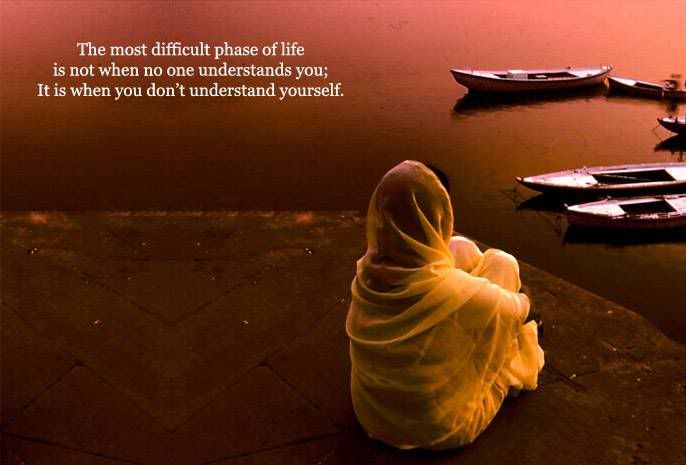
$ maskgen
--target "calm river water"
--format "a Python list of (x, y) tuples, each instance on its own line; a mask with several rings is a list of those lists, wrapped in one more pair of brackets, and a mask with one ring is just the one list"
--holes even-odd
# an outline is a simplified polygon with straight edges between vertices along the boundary
[[(451, 177), (457, 229), (643, 314), (672, 338), (686, 343), (686, 238), (672, 236), (635, 241), (619, 236), (599, 238), (571, 236), (554, 212), (515, 207), (534, 193), (522, 188), (513, 193), (514, 177), (582, 166), (679, 160), (679, 147), (656, 146), (669, 133), (655, 128), (657, 116), (685, 111), (662, 102), (607, 96), (603, 89), (542, 101), (482, 102), (463, 98), (466, 91), (449, 76), (449, 67), (496, 69), (613, 65), (617, 75), (657, 81), (678, 72), (686, 80), (685, 2), (608, 2), (333, 3), (329, 4), (159, 2), (43, 3), (3, 4), (2, 42), (2, 201), (5, 209), (363, 209), (377, 181), (387, 169), (403, 159), (422, 159), (440, 167)], [(175, 40), (265, 44), (280, 40), (297, 41), (306, 47), (306, 56), (293, 62), (328, 65), (329, 80), (343, 82), (344, 97), (336, 99), (305, 99), (283, 102), (253, 99), (174, 100), (37, 99), (34, 82), (51, 82), (52, 62), (79, 63), (74, 44), (81, 39), (108, 44)]]

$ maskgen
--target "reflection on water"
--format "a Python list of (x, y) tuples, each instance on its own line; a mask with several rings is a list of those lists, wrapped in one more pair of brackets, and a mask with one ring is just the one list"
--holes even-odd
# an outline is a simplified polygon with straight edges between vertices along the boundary
[(610, 89), (607, 93), (607, 98), (617, 100), (636, 100), (651, 101), (657, 103), (663, 110), (665, 114), (672, 115), (678, 113), (679, 107), (681, 102), (678, 100), (669, 99), (657, 97), (632, 95), (621, 91)]
[(684, 161), (684, 154), (686, 151), (686, 135), (676, 135), (663, 140), (654, 146), (654, 152), (666, 151), (678, 157), (678, 161)]
[(564, 236), (564, 243), (571, 244), (575, 243), (598, 244), (605, 244), (615, 246), (625, 246), (653, 244), (686, 243), (686, 228), (682, 228), (659, 230), (626, 230), (622, 231), (614, 229), (587, 228), (574, 225), (570, 225), (567, 229)]
[(579, 100), (587, 100), (605, 95), (608, 87), (603, 84), (579, 89), (569, 89), (553, 91), (494, 94), (482, 93), (470, 91), (457, 101), (452, 109), (455, 114), (475, 114), (481, 112), (512, 110), (521, 107), (540, 107), (550, 103), (555, 103)]
[(558, 197), (543, 194), (540, 194), (527, 198), (516, 205), (517, 210), (525, 209), (537, 211), (564, 213), (566, 201)]
[(614, 100), (620, 102), (624, 100), (628, 103), (634, 102), (639, 104), (641, 103), (650, 104), (660, 109), (661, 111), (661, 116), (678, 114), (681, 102), (673, 100), (633, 95), (618, 91), (610, 90), (605, 97), (609, 100)]

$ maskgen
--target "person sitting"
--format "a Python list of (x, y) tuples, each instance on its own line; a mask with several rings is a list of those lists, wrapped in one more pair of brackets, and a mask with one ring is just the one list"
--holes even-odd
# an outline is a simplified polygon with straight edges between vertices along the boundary
[(382, 178), (370, 201), (367, 220), (367, 251), (357, 262), (357, 272), (352, 284), (352, 299), (345, 324), (350, 341), (352, 403), (358, 420), (369, 436), (401, 449), (422, 448), (437, 450), (458, 447), (473, 442), (491, 422), (507, 395), (535, 389), (544, 361), (535, 321), (526, 322), (530, 304), (528, 297), (520, 292), (521, 283), (516, 259), (503, 251), (490, 249), (483, 253), (470, 239), (453, 235), (453, 214), (449, 194), (434, 173), (419, 161), (405, 161), (392, 169)]

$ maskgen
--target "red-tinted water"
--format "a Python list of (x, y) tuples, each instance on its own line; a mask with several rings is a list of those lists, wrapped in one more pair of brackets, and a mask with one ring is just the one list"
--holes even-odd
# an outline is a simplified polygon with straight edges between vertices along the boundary
[[(683, 111), (660, 102), (607, 97), (603, 91), (578, 94), (559, 100), (497, 104), (470, 103), (448, 73), (450, 67), (492, 68), (532, 68), (613, 64), (616, 74), (656, 81), (681, 71), (684, 80), (686, 2), (609, 2), (313, 3), (24, 2), (2, 4), (1, 112), (2, 142), (2, 200), (4, 209), (141, 209), (216, 208), (315, 209), (364, 208), (374, 186), (384, 171), (405, 158), (426, 160), (444, 169), (450, 175), (458, 229), (644, 314), (669, 335), (686, 342), (686, 296), (682, 285), (686, 270), (686, 244), (676, 237), (648, 244), (607, 245), (607, 240), (567, 240), (555, 227), (555, 214), (517, 209), (506, 191), (514, 187), (513, 177), (586, 165), (677, 160), (679, 149), (654, 149), (667, 132), (654, 129), (657, 116)], [(249, 99), (182, 100), (38, 99), (35, 82), (53, 83), (52, 63), (79, 64), (75, 43), (81, 41), (112, 44), (158, 41), (260, 43), (297, 41), (306, 47), (306, 57), (291, 62), (328, 65), (330, 80), (343, 82), (345, 98), (283, 102)], [(167, 59), (158, 63), (181, 64), (185, 60)]]

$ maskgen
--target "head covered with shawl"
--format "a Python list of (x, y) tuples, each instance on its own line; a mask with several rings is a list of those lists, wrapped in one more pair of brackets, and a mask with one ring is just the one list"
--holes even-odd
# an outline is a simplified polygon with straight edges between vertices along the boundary
[(492, 285), (487, 279), (473, 276), (457, 268), (449, 247), (453, 226), (453, 215), (449, 196), (436, 175), (423, 164), (415, 161), (406, 161), (391, 169), (381, 180), (370, 200), (367, 222), (367, 251), (357, 264), (357, 273), (352, 285), (352, 300), (346, 323), (352, 364), (351, 391), (355, 411), (362, 425), (371, 436), (401, 448), (430, 447), (456, 434), (473, 439), (484, 427), (484, 405), (489, 403), (489, 391), (502, 365), (510, 358), (517, 329), (521, 324), (521, 316), (499, 304), (497, 289), (485, 293), (486, 300), (473, 298)]

